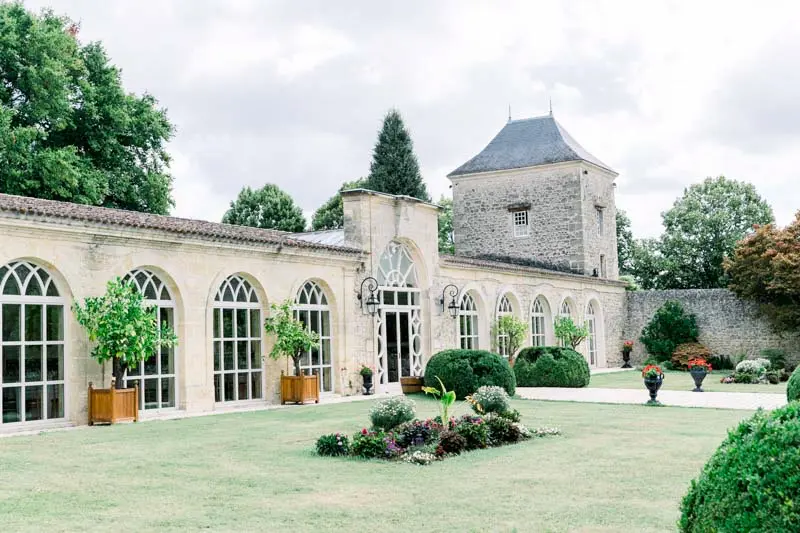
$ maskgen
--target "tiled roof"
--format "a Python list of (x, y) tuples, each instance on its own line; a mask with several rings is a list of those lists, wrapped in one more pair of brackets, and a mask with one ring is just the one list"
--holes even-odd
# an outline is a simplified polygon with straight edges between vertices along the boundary
[(509, 121), (488, 145), (477, 155), (448, 175), (453, 176), (529, 167), (572, 161), (586, 161), (605, 169), (614, 172), (611, 168), (592, 155), (573, 139), (569, 134), (551, 115), (540, 117)]
[(322, 244), (332, 246), (345, 246), (345, 238), (344, 229), (335, 229), (333, 230), (324, 230), (301, 233), (297, 233), (291, 234), (291, 237), (300, 240), (312, 243)]
[(299, 240), (292, 233), (257, 228), (151, 214), (34, 198), (0, 194), (0, 213), (5, 212), (80, 221), (112, 226), (119, 226), (163, 231), (193, 237), (224, 241), (271, 244), (310, 249), (328, 250), (334, 252), (350, 254), (362, 253), (358, 249)]

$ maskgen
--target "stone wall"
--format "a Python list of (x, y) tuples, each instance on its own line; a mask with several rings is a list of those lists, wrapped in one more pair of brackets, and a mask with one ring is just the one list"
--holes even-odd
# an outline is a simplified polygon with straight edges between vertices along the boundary
[(695, 314), (700, 331), (700, 341), (716, 354), (734, 355), (743, 353), (752, 358), (759, 355), (760, 350), (766, 348), (777, 348), (784, 349), (793, 361), (800, 361), (800, 339), (796, 336), (778, 336), (770, 330), (769, 325), (764, 319), (758, 316), (754, 305), (736, 298), (730, 291), (724, 289), (702, 290), (640, 291), (628, 293), (627, 304), (627, 318), (624, 329), (624, 337), (635, 341), (633, 360), (639, 362), (647, 358), (639, 339), (642, 330), (651, 319), (659, 307), (669, 300), (676, 300), (682, 303), (687, 312)]
[[(600, 171), (593, 167), (586, 165), (585, 172), (582, 176), (582, 204), (584, 252), (585, 273), (590, 274), (595, 268), (602, 277), (610, 279), (618, 279), (618, 269), (616, 227), (616, 211), (614, 195), (614, 175)], [(598, 217), (598, 208), (602, 213), (603, 220), (601, 229)], [(603, 256), (604, 268), (601, 268), (601, 256)]]

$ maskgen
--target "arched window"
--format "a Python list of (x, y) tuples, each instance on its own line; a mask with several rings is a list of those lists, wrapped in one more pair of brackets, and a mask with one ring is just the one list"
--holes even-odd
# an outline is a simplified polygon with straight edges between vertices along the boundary
[(462, 298), (459, 311), (459, 344), (462, 349), (478, 349), (479, 334), (478, 329), (478, 313), (476, 304), (471, 294), (467, 293)]
[(546, 324), (545, 307), (542, 300), (542, 297), (537, 297), (533, 304), (531, 312), (531, 342), (532, 346), (546, 346)]
[(406, 247), (400, 243), (391, 241), (383, 253), (379, 261), (378, 278), (379, 285), (385, 287), (418, 287), (416, 267)]
[[(125, 381), (125, 387), (133, 387), (136, 382), (139, 388), (139, 408), (145, 410), (171, 408), (176, 407), (176, 376), (175, 353), (174, 347), (162, 347), (159, 353), (155, 353), (142, 364), (127, 370)], [(136, 269), (125, 276), (124, 280), (132, 282), (144, 296), (146, 305), (156, 309), (159, 323), (175, 330), (175, 302), (166, 284), (154, 273), (145, 269)]]
[(588, 330), (588, 335), (587, 340), (588, 346), (589, 364), (594, 367), (597, 363), (597, 328), (594, 304), (590, 302), (586, 311), (586, 323)]
[(0, 352), (0, 409), (2, 413), (1, 424), (65, 418), (64, 392), (65, 374), (64, 339), (65, 301), (61, 296), (52, 278), (45, 269), (25, 261), (15, 261), (0, 267)]
[(261, 307), (256, 291), (248, 281), (239, 275), (232, 275), (221, 284), (215, 298), (213, 314), (214, 376), (215, 399), (218, 402), (225, 402), (258, 399), (263, 397), (263, 381), (261, 348), (262, 332)]
[(320, 392), (333, 392), (333, 371), (331, 347), (331, 316), (327, 298), (320, 286), (312, 281), (308, 281), (299, 289), (295, 302), (295, 312), (297, 319), (304, 323), (310, 331), (319, 334), (320, 338), (319, 348), (310, 350), (304, 355), (301, 361), (301, 370), (307, 375), (315, 374), (319, 376)]
[[(559, 318), (568, 318), (573, 319), (573, 323), (574, 322), (571, 304), (569, 300), (565, 299), (561, 304), (559, 311)], [(567, 347), (567, 343), (563, 340), (559, 339), (559, 345), (563, 347)]]
[[(498, 302), (497, 313), (496, 312), (498, 322), (502, 316), (513, 316), (513, 308), (507, 295), (503, 295)], [(513, 354), (509, 354), (508, 339), (508, 335), (498, 331), (497, 338), (497, 345), (499, 354), (507, 358)]]

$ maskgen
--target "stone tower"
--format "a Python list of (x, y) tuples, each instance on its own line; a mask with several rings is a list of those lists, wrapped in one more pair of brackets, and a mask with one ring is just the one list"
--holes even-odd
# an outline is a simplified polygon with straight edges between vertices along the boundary
[(448, 175), (453, 187), (453, 224), (456, 255), (524, 261), (567, 267), (576, 272), (611, 279), (618, 279), (614, 180), (618, 174), (578, 144), (551, 115), (520, 120), (510, 120), (481, 152)]

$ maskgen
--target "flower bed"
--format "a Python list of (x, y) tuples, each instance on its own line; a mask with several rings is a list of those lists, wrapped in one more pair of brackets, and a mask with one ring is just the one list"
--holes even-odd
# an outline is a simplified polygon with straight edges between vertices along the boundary
[[(473, 450), (518, 443), (533, 438), (560, 435), (560, 429), (549, 427), (530, 429), (520, 423), (518, 411), (507, 409), (499, 413), (482, 414), (451, 417), (443, 424), (441, 417), (430, 419), (414, 419), (400, 423), (392, 428), (363, 428), (350, 438), (342, 433), (321, 436), (316, 443), (317, 454), (325, 456), (346, 456), (404, 462), (409, 464), (424, 465)], [(377, 403), (372, 412), (383, 411), (382, 403), (394, 400), (390, 399)]]

